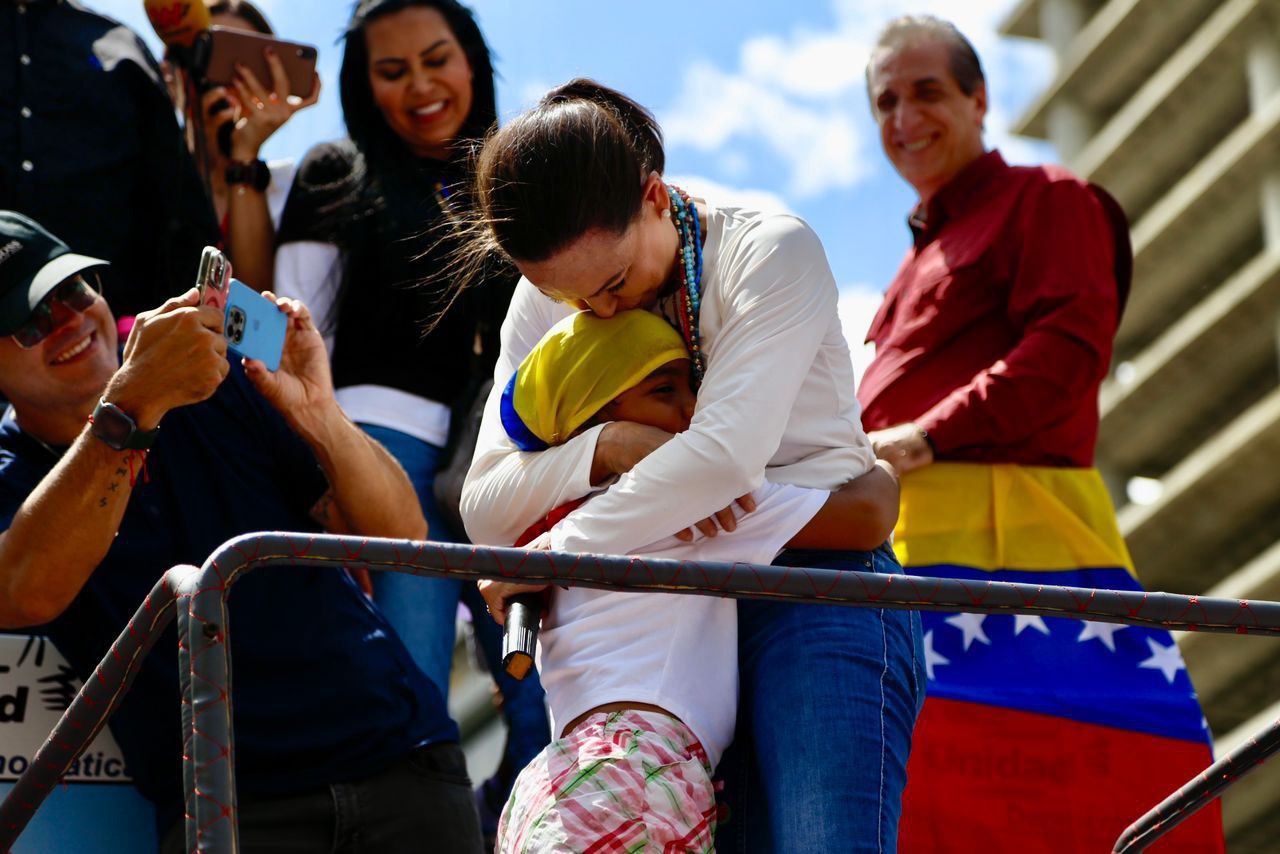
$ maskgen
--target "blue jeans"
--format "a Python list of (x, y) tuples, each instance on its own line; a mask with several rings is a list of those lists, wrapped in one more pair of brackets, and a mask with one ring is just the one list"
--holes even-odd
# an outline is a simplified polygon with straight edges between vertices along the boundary
[[(456, 622), (461, 582), (454, 579), (416, 577), (399, 572), (376, 572), (371, 574), (375, 603), (399, 635), (416, 663), (447, 699), (456, 630)], [(361, 424), (363, 430), (386, 448), (405, 470), (415, 489), (428, 524), (428, 538), (448, 543), (457, 541), (436, 508), (433, 486), (442, 451), (436, 446), (396, 430), (375, 425)]]
[[(920, 620), (917, 612), (750, 600), (739, 601), (740, 701), (735, 739), (720, 766), (730, 811), (717, 836), (718, 849), (736, 852), (863, 851), (894, 852), (913, 727), (924, 698), (925, 675)], [(773, 565), (902, 572), (888, 546), (869, 553), (788, 550)]]

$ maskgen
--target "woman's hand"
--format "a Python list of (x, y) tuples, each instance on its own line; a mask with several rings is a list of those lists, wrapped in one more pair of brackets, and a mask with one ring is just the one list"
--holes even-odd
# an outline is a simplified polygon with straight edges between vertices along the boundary
[(694, 537), (693, 531), (695, 528), (707, 537), (713, 537), (717, 535), (718, 531), (717, 525), (728, 533), (736, 530), (736, 517), (734, 511), (735, 505), (745, 513), (753, 512), (756, 508), (754, 498), (748, 494), (737, 498), (734, 503), (711, 516), (698, 522), (691, 528), (684, 529), (675, 535), (677, 539), (687, 542), (692, 541)]
[[(674, 435), (658, 428), (633, 422), (617, 421), (607, 423), (597, 439), (591, 474), (592, 485), (599, 485), (609, 478), (626, 473), (647, 456), (671, 439)], [(756, 508), (754, 500), (749, 494), (740, 497), (731, 505), (698, 522), (692, 527), (679, 532), (674, 536), (683, 541), (693, 541), (695, 528), (707, 537), (715, 537), (719, 530), (736, 531), (735, 505), (745, 513), (753, 512)]]
[(292, 96), (289, 78), (278, 55), (268, 47), (264, 53), (273, 78), (269, 90), (247, 66), (237, 65), (235, 79), (231, 82), (241, 109), (231, 139), (231, 158), (236, 161), (247, 162), (257, 159), (261, 147), (272, 134), (282, 126), (298, 111), (317, 103), (320, 91), (320, 79), (318, 74), (314, 75), (311, 93), (304, 98)]

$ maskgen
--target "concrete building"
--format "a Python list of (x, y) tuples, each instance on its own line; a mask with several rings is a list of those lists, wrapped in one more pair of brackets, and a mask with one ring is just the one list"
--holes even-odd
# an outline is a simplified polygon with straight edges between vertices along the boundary
[[(1112, 191), (1130, 216), (1135, 254), (1134, 288), (1118, 338), (1112, 376), (1104, 386), (1098, 462), (1118, 504), (1120, 523), (1147, 588), (1231, 597), (1280, 600), (1280, 0), (1021, 0), (1002, 25), (1004, 35), (1044, 40), (1057, 56), (1057, 76), (1020, 121), (1014, 132), (1054, 142), (1065, 166)], [(1187, 634), (1180, 643), (1221, 754), (1280, 715), (1280, 639)], [(1232, 852), (1276, 851), (1280, 833), (1280, 763), (1272, 763), (1237, 785), (1223, 802), (1229, 847)]]

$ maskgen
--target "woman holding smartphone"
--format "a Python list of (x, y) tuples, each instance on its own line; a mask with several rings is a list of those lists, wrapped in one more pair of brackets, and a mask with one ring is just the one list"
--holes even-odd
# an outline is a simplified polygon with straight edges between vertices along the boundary
[[(467, 153), (496, 122), (493, 70), (488, 47), (471, 11), (454, 0), (359, 0), (348, 24), (339, 81), (341, 101), (349, 139), (315, 146), (302, 162), (281, 225), (276, 262), (276, 290), (308, 304), (331, 348), (336, 395), (347, 414), (399, 459), (416, 487), (432, 539), (450, 541), (464, 534), (450, 529), (433, 497), (433, 484), (451, 434), (453, 410), (474, 392), (473, 378), (488, 375), (497, 352), (497, 332), (515, 284), (515, 275), (487, 275), (475, 291), (455, 300), (441, 277), (457, 244), (452, 220), (466, 211)], [(447, 696), (460, 588), (456, 580), (418, 578), (396, 573), (374, 574), (373, 597), (427, 674)], [(490, 785), (485, 798), (495, 824), (511, 779), (547, 743), (549, 727), (538, 682), (498, 678), (510, 730), (501, 783)], [(487, 656), (500, 658), (500, 635), (488, 619), (473, 621)]]
[[(298, 111), (318, 102), (320, 77), (313, 73), (310, 92), (305, 98), (290, 96), (291, 81), (279, 56), (269, 52), (265, 57), (271, 76), (264, 81), (248, 67), (239, 67), (228, 86), (210, 86), (198, 100), (203, 114), (205, 162), (198, 164), (207, 177), (207, 184), (223, 237), (223, 244), (234, 264), (236, 277), (260, 291), (273, 288), (275, 232), (293, 179), (295, 160), (283, 159), (267, 163), (260, 159), (261, 149), (268, 139)], [(274, 37), (274, 31), (261, 11), (247, 0), (217, 0), (208, 4), (211, 24), (231, 30)], [(196, 156), (199, 148), (193, 135), (197, 124), (187, 117), (187, 145)], [(169, 88), (177, 103), (184, 103), (185, 89), (170, 75)]]

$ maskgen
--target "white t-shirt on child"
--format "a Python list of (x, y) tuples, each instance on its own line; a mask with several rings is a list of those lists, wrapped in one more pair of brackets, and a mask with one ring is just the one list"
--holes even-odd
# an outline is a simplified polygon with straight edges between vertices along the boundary
[[(574, 587), (566, 589), (555, 588), (539, 636), (539, 670), (549, 705), (553, 736), (559, 738), (564, 725), (595, 706), (626, 701), (647, 703), (667, 709), (685, 723), (701, 742), (714, 768), (734, 733), (738, 690), (736, 601), (728, 598), (687, 594), (612, 592)], [(767, 483), (753, 493), (758, 509), (739, 517), (737, 531), (688, 543), (670, 537), (635, 552), (641, 556), (667, 559), (768, 564), (824, 505), (828, 491)], [(562, 551), (564, 541), (575, 534), (573, 513), (551, 529), (551, 548)]]

